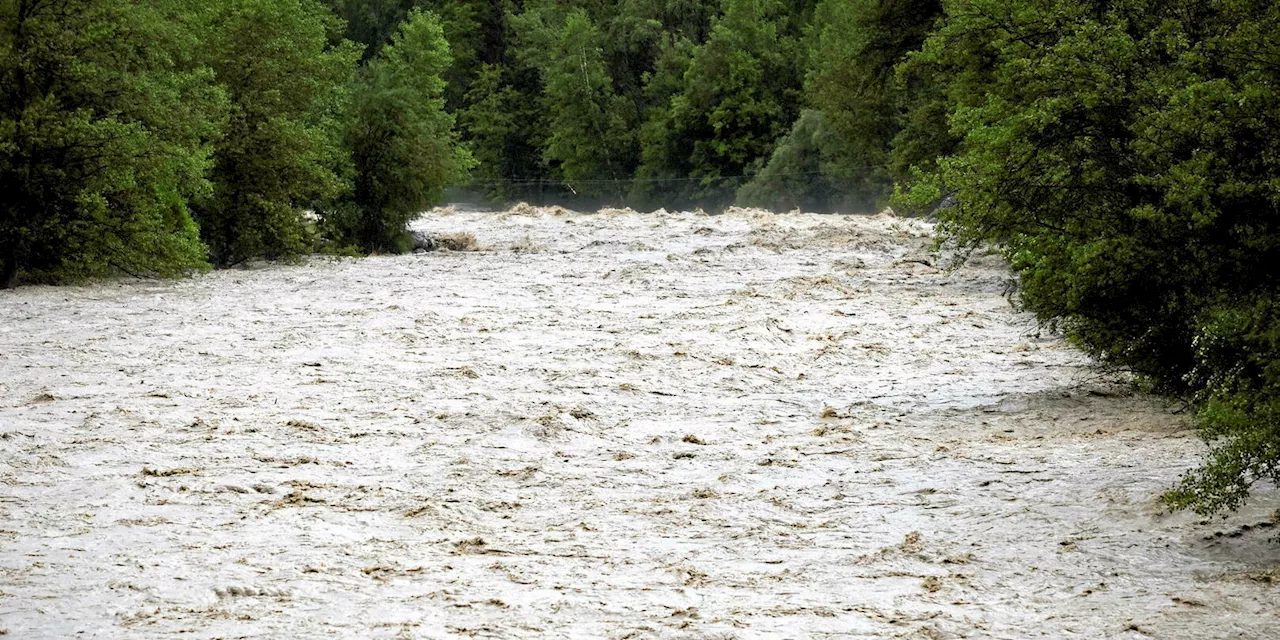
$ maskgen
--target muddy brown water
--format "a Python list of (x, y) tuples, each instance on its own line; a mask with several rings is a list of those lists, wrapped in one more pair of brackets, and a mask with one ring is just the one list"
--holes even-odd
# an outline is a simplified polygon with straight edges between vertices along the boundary
[(1129, 394), (1003, 298), (1009, 275), (993, 257), (949, 273), (928, 253), (932, 228), (921, 221), (735, 211), (722, 215), (609, 211), (588, 215), (525, 206), (506, 213), (436, 210), (416, 225), (424, 233), (474, 233), (483, 250), (266, 265), (174, 282), (121, 282), (0, 292), (0, 626), (15, 638), (453, 638), (1280, 638), (1276, 490), (1264, 486), (1248, 509), (1222, 521), (1164, 512), (1155, 498), (1204, 453), (1185, 417), (1157, 399)]

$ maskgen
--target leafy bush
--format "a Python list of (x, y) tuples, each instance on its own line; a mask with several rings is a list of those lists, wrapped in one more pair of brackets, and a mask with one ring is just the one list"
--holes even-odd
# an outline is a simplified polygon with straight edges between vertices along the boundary
[(227, 0), (203, 9), (207, 14), (202, 40), (202, 56), (232, 101), (225, 133), (216, 144), (212, 194), (198, 203), (197, 212), (203, 238), (217, 264), (230, 265), (258, 255), (276, 258), (297, 256), (312, 247), (300, 210), (318, 199), (336, 193), (343, 186), (336, 171), (342, 163), (340, 116), (345, 110), (358, 51), (348, 42), (330, 46), (330, 36), (340, 30), (340, 22), (314, 0)]
[(161, 7), (104, 0), (69, 0), (59, 3), (0, 3), (0, 288), (13, 285), (19, 272), (40, 280), (56, 281), (120, 271), (138, 274), (174, 275), (206, 267), (205, 252), (187, 206), (188, 199), (208, 189), (209, 138), (216, 134), (223, 98), (207, 72), (189, 65), (182, 52), (191, 44), (184, 33), (166, 20)]
[(342, 198), (322, 206), (323, 228), (339, 244), (353, 244), (367, 251), (404, 252), (413, 246), (406, 226), (411, 220), (443, 198), (445, 187), (462, 179), (472, 162), (468, 153), (458, 144), (453, 117), (444, 110), (442, 73), (449, 67), (449, 49), (436, 15), (414, 10), (389, 44), (369, 63), (356, 84), (353, 121), (347, 136), (353, 162), (354, 187)]
[(722, 203), (731, 201), (738, 188), (747, 182), (744, 176), (759, 169), (799, 114), (800, 77), (798, 40), (788, 27), (784, 7), (778, 0), (723, 0), (723, 13), (714, 23), (706, 42), (693, 48), (672, 43), (669, 53), (673, 84), (679, 87), (664, 108), (654, 108), (642, 134), (644, 164), (640, 169), (641, 178), (677, 176), (677, 182), (652, 186), (678, 202)]
[(1204, 312), (1195, 341), (1196, 364), (1189, 377), (1198, 394), (1201, 434), (1215, 446), (1208, 463), (1200, 469), (1184, 477), (1179, 486), (1165, 496), (1166, 502), (1176, 508), (1192, 508), (1203, 514), (1239, 508), (1254, 484), (1263, 479), (1280, 485), (1280, 308), (1277, 304), (1276, 291), (1259, 296), (1255, 302), (1218, 307)]
[(989, 242), (1000, 246), (1021, 278), (1020, 303), (1046, 320), (1057, 322), (1071, 339), (1104, 362), (1138, 372), (1157, 390), (1198, 400), (1203, 433), (1213, 447), (1209, 463), (1169, 496), (1171, 504), (1209, 512), (1236, 507), (1252, 482), (1275, 475), (1280, 456), (1276, 408), (1276, 317), (1272, 306), (1280, 280), (1280, 137), (1280, 6), (1259, 0), (1205, 3), (1192, 0), (1104, 2), (960, 0), (947, 4), (947, 19), (908, 66), (931, 66), (950, 79), (942, 92), (959, 147), (916, 183), (905, 200), (917, 205), (953, 192), (959, 206), (942, 213), (944, 232), (969, 247)]
[(574, 192), (589, 195), (620, 191), (619, 186), (635, 167), (638, 150), (632, 130), (635, 106), (616, 93), (605, 63), (602, 33), (584, 9), (573, 9), (561, 16), (554, 15), (559, 11), (539, 10), (526, 12), (517, 23), (524, 58), (537, 69), (543, 86), (541, 101), (546, 127), (543, 158), (545, 165)]
[[(894, 70), (907, 54), (919, 48), (943, 10), (941, 0), (824, 0), (818, 4), (810, 34), (810, 63), (806, 78), (806, 91), (815, 108), (823, 114), (828, 135), (838, 141), (845, 159), (831, 169), (831, 180), (839, 188), (865, 202), (886, 199), (892, 191), (892, 181), (910, 177), (902, 170), (920, 155), (937, 156), (944, 127), (913, 128), (906, 138), (895, 145), (895, 139), (917, 122), (908, 118), (909, 108), (933, 97), (918, 85), (943, 85), (944, 78), (918, 79), (923, 73), (899, 77)], [(911, 152), (907, 139), (920, 143), (925, 149)]]

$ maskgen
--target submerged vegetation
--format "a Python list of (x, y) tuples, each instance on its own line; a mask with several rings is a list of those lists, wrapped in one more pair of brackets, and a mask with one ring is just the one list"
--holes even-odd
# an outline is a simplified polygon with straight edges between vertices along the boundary
[(820, 211), (867, 211), (893, 200), (901, 210), (937, 213), (944, 234), (961, 247), (996, 246), (1021, 278), (1018, 301), (1104, 363), (1134, 372), (1154, 390), (1193, 402), (1212, 448), (1211, 460), (1165, 497), (1171, 506), (1210, 513), (1238, 507), (1257, 481), (1280, 481), (1280, 308), (1280, 6), (1265, 0), (1023, 0), (522, 0), (0, 0), (0, 284), (62, 281), (113, 273), (166, 277), (260, 257), (287, 259), (315, 250), (402, 251), (414, 245), (406, 224), (457, 186), (490, 198), (714, 208), (731, 204)]

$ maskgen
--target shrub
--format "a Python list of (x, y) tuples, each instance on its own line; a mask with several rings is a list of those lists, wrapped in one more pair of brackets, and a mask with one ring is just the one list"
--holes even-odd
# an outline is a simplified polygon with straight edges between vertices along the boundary
[(1213, 445), (1209, 462), (1169, 495), (1169, 504), (1210, 512), (1235, 508), (1256, 480), (1276, 477), (1280, 456), (1275, 298), (1280, 282), (1280, 136), (1280, 5), (1259, 0), (1204, 3), (1193, 0), (1105, 2), (958, 0), (949, 4), (946, 21), (909, 65), (932, 65), (950, 79), (943, 90), (959, 147), (914, 185), (905, 200), (918, 205), (953, 192), (958, 205), (941, 213), (944, 232), (967, 246), (999, 245), (1020, 276), (1019, 302), (1045, 320), (1059, 323), (1069, 338), (1105, 363), (1133, 370), (1160, 391), (1196, 400), (1204, 436)]
[(207, 140), (216, 134), (224, 101), (207, 72), (188, 64), (189, 35), (152, 5), (101, 0), (69, 0), (58, 3), (0, 3), (0, 288), (13, 286), (20, 271), (28, 277), (56, 281), (121, 272), (138, 274), (175, 275), (206, 267), (205, 253), (186, 203), (205, 189), (210, 150)]
[(354, 118), (347, 137), (354, 164), (354, 186), (348, 193), (322, 207), (323, 228), (338, 244), (351, 243), (367, 251), (405, 252), (413, 246), (406, 225), (423, 211), (441, 201), (446, 187), (463, 179), (472, 162), (469, 154), (459, 145), (453, 129), (454, 118), (444, 110), (444, 81), (441, 76), (450, 64), (449, 51), (439, 20), (432, 14), (414, 10), (391, 42), (364, 69), (355, 91)]

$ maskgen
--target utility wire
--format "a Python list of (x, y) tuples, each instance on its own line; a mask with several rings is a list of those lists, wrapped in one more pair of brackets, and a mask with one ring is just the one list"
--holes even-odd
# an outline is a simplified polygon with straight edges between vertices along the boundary
[[(640, 183), (710, 182), (746, 178), (757, 178), (760, 174), (740, 174), (734, 175), (707, 177), (651, 178), (583, 179), (570, 181), (554, 178), (519, 178), (515, 177), (507, 179), (483, 182), (469, 182), (467, 186), (496, 186), (500, 185), (521, 186), (546, 185), (561, 186), (593, 184)], [(828, 175), (824, 171), (810, 171), (808, 172), (795, 172), (769, 175), (770, 178), (799, 177)], [(887, 168), (890, 165), (869, 165), (848, 168), (852, 170)]]

